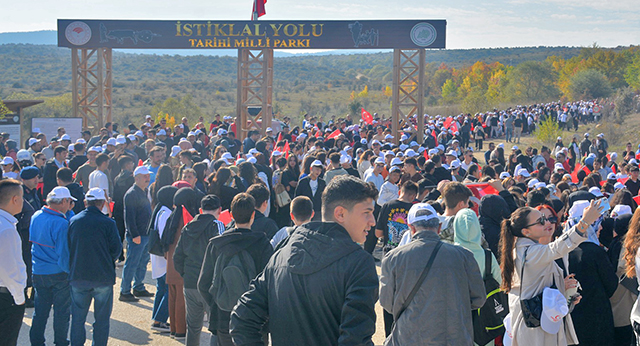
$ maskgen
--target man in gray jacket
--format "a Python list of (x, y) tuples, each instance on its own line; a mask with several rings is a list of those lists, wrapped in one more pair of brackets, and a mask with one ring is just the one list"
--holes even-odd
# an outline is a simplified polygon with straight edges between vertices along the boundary
[(472, 253), (462, 247), (444, 243), (441, 246), (424, 281), (404, 312), (399, 316), (406, 298), (413, 289), (427, 262), (440, 239), (438, 235), (440, 224), (438, 216), (433, 208), (427, 204), (421, 203), (413, 206), (408, 213), (407, 219), (413, 240), (408, 244), (391, 250), (382, 261), (380, 284), (380, 302), (383, 308), (394, 316), (396, 323), (385, 345), (473, 345), (472, 310), (482, 307), (486, 299), (485, 289), (482, 276)]

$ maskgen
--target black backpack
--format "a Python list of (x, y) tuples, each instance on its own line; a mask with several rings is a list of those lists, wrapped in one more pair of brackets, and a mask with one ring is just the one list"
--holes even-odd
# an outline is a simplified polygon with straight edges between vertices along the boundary
[(250, 282), (258, 275), (254, 260), (246, 250), (242, 250), (230, 256), (223, 253), (218, 256), (216, 260), (213, 277), (213, 283), (209, 290), (209, 292), (218, 308), (223, 311), (231, 312), (239, 299), (249, 288)]
[(500, 290), (500, 286), (497, 281), (493, 278), (491, 268), (492, 264), (490, 251), (485, 249), (485, 264), (484, 283), (487, 295), (485, 304), (479, 309), (472, 311), (472, 316), (474, 335), (474, 342), (481, 346), (485, 345), (499, 336), (503, 335), (505, 331), (503, 320), (509, 312), (509, 308), (508, 295), (504, 292)]

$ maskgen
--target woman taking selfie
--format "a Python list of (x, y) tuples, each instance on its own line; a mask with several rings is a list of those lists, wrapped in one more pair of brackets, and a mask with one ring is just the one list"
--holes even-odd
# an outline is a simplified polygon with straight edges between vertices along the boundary
[[(628, 230), (625, 236), (624, 245), (624, 257), (626, 264), (626, 276), (629, 278), (640, 278), (640, 223), (639, 221), (640, 207), (635, 212)], [(631, 311), (631, 324), (635, 333), (636, 340), (640, 340), (640, 304), (637, 299)]]
[(556, 334), (548, 333), (540, 327), (527, 327), (520, 302), (535, 297), (543, 292), (544, 288), (555, 286), (563, 295), (565, 291), (565, 276), (562, 269), (558, 266), (555, 260), (567, 255), (581, 243), (586, 240), (590, 227), (600, 216), (601, 209), (600, 202), (591, 202), (578, 223), (569, 229), (557, 239), (547, 244), (554, 231), (554, 227), (550, 227), (550, 222), (541, 211), (528, 207), (523, 207), (516, 210), (509, 219), (504, 220), (502, 224), (500, 245), (502, 277), (502, 290), (509, 292), (512, 338), (512, 345), (565, 345), (578, 343), (570, 315), (564, 317), (564, 328), (560, 328)]

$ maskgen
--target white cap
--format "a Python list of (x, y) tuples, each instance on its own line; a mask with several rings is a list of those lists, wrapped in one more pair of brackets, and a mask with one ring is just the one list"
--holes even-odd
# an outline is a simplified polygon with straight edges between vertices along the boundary
[(400, 150), (404, 152), (406, 150), (410, 147), (409, 146), (405, 144), (400, 144), (399, 147)]
[(1, 162), (0, 160), (0, 165), (13, 165), (14, 163), (14, 162), (13, 158), (9, 157), (10, 156), (5, 156), (2, 160)]
[(100, 153), (102, 152), (102, 148), (99, 146), (96, 146), (88, 148), (87, 153), (89, 152), (93, 152)]
[(105, 193), (104, 195), (104, 190), (100, 188), (92, 188), (86, 193), (85, 200), (90, 201), (102, 200), (106, 200)]
[(505, 179), (511, 177), (510, 173), (508, 172), (502, 172), (501, 174), (500, 172), (499, 178), (501, 179)]
[(381, 144), (377, 139), (376, 141), (375, 139), (371, 141), (371, 145), (373, 145), (377, 144), (381, 145)]
[(609, 173), (607, 176), (607, 180), (617, 180), (617, 175), (614, 173)]
[(178, 144), (182, 143), (183, 142), (188, 142), (190, 141), (183, 137), (179, 140)]
[(407, 140), (409, 137), (407, 135), (403, 134), (400, 139), (401, 139), (401, 141)]
[(30, 138), (28, 142), (29, 147), (30, 147), (35, 144), (39, 142), (39, 140), (35, 138)]
[(31, 155), (26, 149), (22, 149), (17, 152), (16, 157), (18, 161), (29, 161), (33, 162), (33, 160)]
[(151, 115), (147, 115), (146, 114), (145, 119), (151, 119), (152, 118)]
[(116, 144), (118, 145), (122, 144), (126, 144), (126, 137), (125, 139), (124, 135), (118, 135), (116, 139)]
[(554, 171), (556, 172), (560, 170), (565, 170), (565, 169), (562, 163), (556, 162), (554, 166)]
[(633, 213), (630, 206), (622, 204), (617, 204), (610, 213), (611, 217), (616, 218), (623, 215), (629, 215), (633, 214)]
[(404, 153), (404, 155), (411, 158), (412, 157), (418, 156), (418, 154), (412, 149), (407, 149)]
[(545, 287), (543, 291), (542, 304), (542, 312), (540, 320), (541, 329), (550, 334), (557, 334), (564, 321), (563, 319), (568, 313), (567, 299), (559, 290)]
[(385, 140), (389, 140), (394, 138), (395, 137), (390, 134), (387, 134), (384, 138)]
[(139, 139), (134, 135), (130, 134), (128, 136), (127, 134), (127, 138), (131, 141), (135, 141)]
[(4, 178), (15, 179), (17, 180), (19, 176), (20, 175), (16, 172), (9, 171), (11, 172), (6, 172), (2, 174), (3, 179)]
[(81, 144), (86, 144), (86, 141), (82, 138), (78, 138), (76, 141), (76, 143)]
[(620, 182), (616, 182), (614, 185), (614, 189), (617, 190), (625, 188), (626, 186)]
[(390, 150), (386, 151), (384, 153), (385, 156), (395, 156), (394, 152)]
[(227, 161), (230, 160), (234, 160), (234, 159), (230, 152), (226, 152), (222, 154), (221, 158), (227, 160)]
[(385, 162), (384, 158), (380, 157), (378, 157), (374, 162), (374, 164), (385, 164)]
[(191, 131), (189, 131), (187, 135), (187, 137), (192, 136), (196, 137), (194, 136), (196, 136), (195, 132)]
[(76, 200), (75, 198), (71, 196), (70, 192), (67, 187), (64, 187), (58, 186), (52, 189), (47, 196), (47, 200), (49, 198), (54, 198), (58, 199), (69, 198), (73, 200), (73, 201), (77, 201)]
[(71, 141), (71, 137), (67, 134), (65, 134), (60, 137), (60, 141), (67, 140)]
[(307, 134), (306, 133), (302, 133), (296, 138), (300, 139), (304, 139), (307, 138)]
[(436, 149), (438, 149), (440, 151), (444, 152), (445, 148), (444, 145), (441, 144), (437, 146)]
[(433, 149), (429, 149), (428, 154), (431, 157), (438, 154), (438, 149), (434, 148)]
[(618, 154), (615, 152), (611, 152), (610, 155), (611, 160), (616, 160), (618, 158)]
[(497, 147), (500, 148), (504, 148), (504, 143), (500, 143), (500, 145), (499, 143)]
[(534, 187), (536, 188), (534, 189), (538, 189), (541, 188), (546, 187), (546, 183), (542, 182), (537, 182), (539, 183), (536, 183)]
[(400, 172), (401, 174), (401, 169), (397, 166), (393, 166), (389, 169), (389, 173), (398, 172)]
[(314, 166), (318, 167), (322, 167), (324, 166), (320, 160), (314, 160), (311, 165), (311, 167), (315, 167)]
[(69, 144), (68, 149), (67, 147), (68, 151), (73, 152), (75, 151), (75, 145), (73, 144)]
[(419, 146), (419, 144), (415, 141), (411, 141), (409, 145), (412, 147), (417, 146)]
[(279, 156), (283, 155), (282, 154), (280, 151), (276, 150), (272, 152), (272, 157)]
[(450, 170), (453, 170), (459, 168), (461, 166), (461, 162), (460, 161), (456, 159), (457, 160), (453, 160), (450, 164)]
[(599, 138), (601, 138), (605, 136), (603, 135), (605, 134), (601, 133), (596, 136)]
[(535, 188), (535, 186), (538, 182), (539, 184), (539, 180), (534, 178), (535, 179), (531, 179), (528, 183), (528, 188)]
[(350, 162), (351, 160), (351, 158), (347, 155), (341, 155), (340, 160), (340, 164), (345, 164)]
[(194, 132), (196, 136), (198, 136), (202, 133), (203, 133), (200, 129), (196, 129)]
[(163, 129), (160, 130), (155, 134), (159, 136), (164, 135), (166, 136), (167, 135), (165, 130)]
[(418, 153), (423, 153), (426, 149), (425, 147), (419, 146), (418, 149)]
[(584, 137), (589, 137), (589, 133), (588, 132), (584, 134)]
[(137, 137), (143, 138), (144, 136), (143, 132), (140, 130), (137, 131), (133, 134)]
[(391, 166), (402, 165), (403, 163), (401, 159), (397, 157), (395, 157), (391, 160), (390, 164)]
[(116, 146), (117, 143), (115, 138), (109, 138), (107, 141), (106, 145), (111, 145)]
[(247, 162), (254, 164), (257, 163), (257, 159), (255, 157), (251, 157), (247, 159)]
[(181, 148), (180, 147), (176, 145), (177, 146), (172, 146), (171, 152), (170, 156), (172, 157), (176, 157), (181, 150)]
[(558, 138), (557, 136), (557, 140), (562, 140), (562, 137), (559, 136)]
[(266, 132), (273, 132), (273, 129), (271, 127), (267, 127), (266, 130)]
[(595, 196), (597, 197), (595, 198), (603, 197), (603, 195), (600, 189), (600, 188), (594, 186), (589, 189), (589, 192)]
[(217, 130), (217, 135), (219, 136), (226, 135), (227, 133), (227, 131), (225, 129), (221, 128)]
[(347, 146), (342, 150), (346, 152), (353, 149), (351, 146)]
[[(431, 205), (424, 203), (417, 203), (411, 207), (407, 216), (407, 222), (409, 225), (413, 224), (418, 221), (425, 221), (433, 219), (438, 219), (438, 215)], [(426, 213), (421, 215), (417, 215), (419, 211), (427, 211)]]
[(519, 149), (517, 145), (515, 145), (512, 147), (512, 151), (513, 149), (514, 151)]
[(456, 157), (458, 156), (456, 151), (452, 150), (451, 150), (445, 154), (448, 156), (452, 156)]
[(515, 175), (518, 176), (529, 177), (531, 176), (527, 169), (523, 168), (521, 169), (516, 171)]
[(150, 173), (150, 172), (147, 167), (148, 166), (141, 165), (143, 166), (138, 166), (134, 171), (134, 176), (141, 175), (149, 175)]

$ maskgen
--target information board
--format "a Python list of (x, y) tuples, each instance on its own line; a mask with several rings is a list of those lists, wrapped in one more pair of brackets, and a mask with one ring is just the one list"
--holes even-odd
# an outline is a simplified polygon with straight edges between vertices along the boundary
[(11, 136), (9, 138), (14, 140), (18, 143), (19, 149), (23, 146), (21, 134), (20, 116), (16, 113), (17, 114), (8, 114), (0, 120), (0, 133), (7, 133)]
[(87, 20), (59, 19), (58, 24), (58, 46), (73, 48), (114, 48), (192, 49), (237, 49), (244, 48), (261, 49), (265, 48), (282, 49), (407, 49), (421, 48), (438, 49), (445, 48), (446, 36), (446, 20), (389, 20), (295, 21), (199, 21), (181, 20), (169, 21), (147, 20)]
[(40, 129), (40, 133), (45, 133), (48, 142), (53, 137), (57, 136), (57, 129), (60, 127), (64, 127), (66, 132), (71, 138), (72, 142), (74, 142), (81, 137), (82, 127), (82, 118), (32, 118), (31, 131), (36, 128)]

